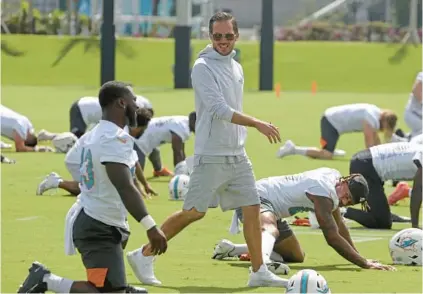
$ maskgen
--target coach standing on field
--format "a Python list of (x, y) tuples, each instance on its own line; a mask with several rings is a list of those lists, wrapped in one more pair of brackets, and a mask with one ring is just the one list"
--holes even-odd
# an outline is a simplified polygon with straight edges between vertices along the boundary
[[(251, 257), (252, 269), (248, 283), (249, 286), (286, 286), (287, 281), (271, 273), (263, 262), (262, 255), (259, 199), (255, 184), (255, 178), (250, 160), (247, 156), (244, 146), (246, 138), (246, 130), (244, 126), (253, 127), (266, 136), (272, 144), (280, 140), (279, 129), (271, 124), (246, 115), (242, 114), (244, 77), (241, 65), (233, 59), (235, 53), (233, 49), (238, 37), (238, 29), (236, 20), (230, 13), (218, 12), (209, 20), (209, 32), (212, 44), (207, 46), (200, 54), (193, 67), (191, 76), (193, 88), (195, 92), (195, 105), (197, 116), (193, 172), (190, 177), (189, 190), (186, 195), (183, 210), (172, 215), (162, 224), (162, 229), (168, 239), (172, 238), (191, 223), (204, 217), (212, 199), (218, 197), (220, 205), (223, 211), (231, 210), (241, 207), (244, 217), (244, 234)], [(141, 249), (143, 253), (137, 261), (139, 271), (137, 275), (145, 283), (160, 283), (155, 277), (153, 270), (153, 264), (149, 244)]]

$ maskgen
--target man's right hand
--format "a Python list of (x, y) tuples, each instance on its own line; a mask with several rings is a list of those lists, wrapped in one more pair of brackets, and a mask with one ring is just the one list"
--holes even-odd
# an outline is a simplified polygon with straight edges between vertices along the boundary
[(162, 231), (156, 226), (154, 226), (154, 227), (147, 231), (147, 236), (149, 240), (149, 242), (151, 246), (151, 252), (155, 255), (160, 255), (166, 252), (167, 248), (167, 241), (166, 237)]
[(258, 120), (255, 124), (255, 128), (261, 133), (266, 136), (271, 144), (274, 143), (281, 142), (281, 140), (278, 127), (275, 126), (270, 123)]
[(396, 268), (392, 266), (388, 265), (385, 265), (378, 262), (374, 260), (367, 260), (367, 264), (366, 268), (369, 269), (381, 270), (388, 271), (396, 271)]

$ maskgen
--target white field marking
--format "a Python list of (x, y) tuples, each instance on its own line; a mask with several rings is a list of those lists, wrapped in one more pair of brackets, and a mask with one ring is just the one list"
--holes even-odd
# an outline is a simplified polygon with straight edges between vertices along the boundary
[(39, 216), (29, 216), (31, 217), (27, 217), (15, 219), (18, 221), (27, 221), (34, 220), (39, 218)]
[[(371, 236), (370, 234), (368, 235), (361, 235), (351, 234), (351, 236), (352, 240), (356, 243), (368, 242), (372, 241), (376, 241), (386, 239), (388, 239), (392, 236), (389, 235), (383, 236)], [(301, 230), (299, 231), (294, 231), (296, 235), (319, 235), (323, 236), (322, 232), (319, 230), (313, 230), (312, 232), (310, 228), (310, 231)]]
[(365, 242), (375, 241), (385, 239), (387, 238), (375, 237), (362, 237), (352, 236), (352, 239), (354, 243), (358, 243)]

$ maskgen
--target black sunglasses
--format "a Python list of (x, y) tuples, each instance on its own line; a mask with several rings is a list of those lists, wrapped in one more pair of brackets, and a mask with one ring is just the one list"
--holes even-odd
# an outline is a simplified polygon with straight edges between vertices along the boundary
[(212, 35), (212, 36), (215, 41), (219, 41), (224, 37), (226, 40), (231, 41), (235, 39), (235, 34), (231, 33), (222, 34), (220, 33), (215, 33), (213, 34)]

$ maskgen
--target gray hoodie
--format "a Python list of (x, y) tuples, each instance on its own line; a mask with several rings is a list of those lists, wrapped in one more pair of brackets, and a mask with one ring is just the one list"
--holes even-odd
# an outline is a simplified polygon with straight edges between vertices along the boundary
[(197, 116), (196, 120), (195, 139), (195, 147), (194, 154), (201, 155), (214, 155), (219, 156), (244, 155), (245, 151), (244, 147), (247, 133), (245, 127), (230, 123), (234, 112), (242, 112), (243, 100), (243, 90), (244, 80), (243, 71), (241, 65), (233, 59), (235, 51), (226, 56), (222, 56), (213, 49), (211, 45), (209, 45), (201, 51), (193, 67), (191, 75), (193, 88), (195, 92), (195, 107)]

